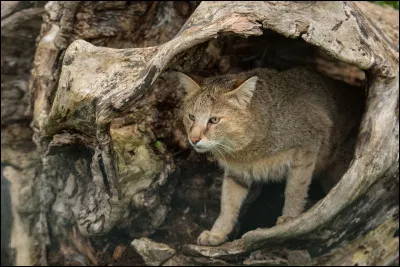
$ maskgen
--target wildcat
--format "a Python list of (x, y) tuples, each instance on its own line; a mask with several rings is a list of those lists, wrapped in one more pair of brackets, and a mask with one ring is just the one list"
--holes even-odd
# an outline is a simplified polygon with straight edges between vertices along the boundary
[(341, 82), (335, 81), (302, 67), (281, 71), (270, 69), (255, 69), (251, 71), (206, 78), (196, 78), (177, 72), (178, 77), (187, 94), (184, 100), (183, 122), (191, 145), (199, 153), (210, 152), (215, 156), (219, 164), (224, 170), (220, 213), (211, 230), (202, 232), (197, 241), (198, 245), (208, 245), (215, 246), (225, 242), (236, 224), (241, 207), (248, 194), (250, 186), (269, 181), (280, 181), (286, 178), (285, 200), (282, 214), (277, 221), (279, 225), (300, 215), (303, 211), (312, 176), (322, 172), (330, 167), (333, 178), (340, 179), (346, 169), (346, 164), (335, 164), (336, 159), (349, 162), (352, 154), (349, 145), (354, 146), (354, 142), (349, 142), (349, 134), (357, 130), (362, 111), (358, 105), (354, 104), (359, 96), (355, 90)]

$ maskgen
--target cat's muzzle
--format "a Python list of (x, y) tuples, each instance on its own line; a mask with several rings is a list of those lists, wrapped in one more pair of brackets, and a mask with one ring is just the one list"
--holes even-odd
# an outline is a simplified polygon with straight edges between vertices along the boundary
[(201, 153), (203, 153), (209, 151), (209, 149), (204, 141), (200, 140), (199, 142), (195, 144), (188, 138), (189, 142), (196, 151), (196, 152)]

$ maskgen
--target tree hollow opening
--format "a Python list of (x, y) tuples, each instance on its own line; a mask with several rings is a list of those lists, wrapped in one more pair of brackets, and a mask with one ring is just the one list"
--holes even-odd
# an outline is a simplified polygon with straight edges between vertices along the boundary
[[(245, 38), (229, 34), (221, 34), (214, 40), (200, 44), (179, 55), (172, 60), (169, 69), (177, 69), (187, 73), (207, 77), (251, 70), (255, 68), (271, 68), (281, 71), (296, 67), (304, 67), (333, 79), (338, 80), (350, 86), (357, 96), (354, 104), (364, 111), (367, 80), (366, 73), (357, 67), (339, 61), (328, 55), (321, 49), (311, 45), (300, 39), (289, 39), (273, 31), (265, 30), (262, 36), (253, 36)], [(195, 243), (197, 237), (203, 230), (211, 228), (219, 213), (220, 197), (223, 172), (211, 155), (198, 154), (188, 145), (187, 137), (183, 133), (180, 148), (175, 146), (175, 159), (180, 170), (177, 176), (178, 184), (171, 204), (172, 208), (163, 225), (175, 224), (178, 228), (183, 230), (179, 233), (172, 233), (164, 231), (162, 227), (151, 237), (155, 240), (172, 245), (176, 244)], [(243, 206), (239, 222), (230, 237), (231, 241), (249, 231), (262, 227), (270, 228), (275, 225), (277, 218), (281, 215), (284, 202), (285, 182), (275, 183), (262, 184), (262, 192), (255, 192)], [(329, 171), (314, 177), (309, 189), (309, 195), (305, 210), (310, 208), (325, 196), (339, 180), (329, 180)], [(358, 116), (357, 131), (353, 131), (349, 137), (350, 141), (346, 144), (349, 157), (345, 160), (346, 164), (335, 170), (341, 178), (353, 158), (354, 152), (361, 116)], [(177, 117), (179, 127), (183, 132), (182, 117)]]

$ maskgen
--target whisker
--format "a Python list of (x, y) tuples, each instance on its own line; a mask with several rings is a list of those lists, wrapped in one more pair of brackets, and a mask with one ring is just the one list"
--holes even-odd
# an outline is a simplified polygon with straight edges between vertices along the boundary
[(227, 162), (225, 157), (222, 152), (218, 149), (216, 145), (212, 146), (212, 149), (215, 149), (224, 159), (227, 165)]
[(234, 153), (236, 152), (230, 147), (226, 145), (220, 143), (216, 141), (212, 141), (213, 144), (220, 147), (222, 151), (224, 151), (228, 153), (230, 153), (228, 154), (234, 158), (236, 158)]
[(219, 145), (221, 144), (216, 144), (216, 148), (217, 147), (221, 150), (219, 151), (227, 152), (230, 156), (235, 157), (234, 154), (231, 154), (233, 153), (225, 148), (225, 147)]
[(232, 148), (228, 146), (218, 142), (216, 142), (217, 144), (222, 146), (231, 150), (234, 150)]
[(234, 150), (228, 147), (226, 147), (221, 144), (217, 144), (217, 146), (221, 146), (219, 147), (224, 151), (229, 153), (229, 155), (230, 155), (235, 158), (236, 158), (234, 153), (236, 153)]
[(232, 152), (236, 152), (234, 148), (233, 150), (233, 148), (228, 146), (229, 145), (225, 145), (221, 143), (219, 143), (220, 145), (225, 147), (231, 151)]
[(213, 147), (208, 148), (211, 150), (208, 152), (212, 152), (210, 153), (215, 157), (217, 157), (215, 153), (215, 149), (214, 151)]

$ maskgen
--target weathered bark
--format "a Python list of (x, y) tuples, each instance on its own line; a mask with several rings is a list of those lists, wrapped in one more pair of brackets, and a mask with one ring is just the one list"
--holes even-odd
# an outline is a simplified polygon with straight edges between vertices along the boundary
[[(59, 249), (64, 258), (82, 263), (101, 264), (100, 251), (118, 233), (125, 234), (116, 242), (128, 244), (127, 240), (136, 238), (132, 244), (148, 265), (194, 264), (324, 264), (390, 264), (398, 258), (398, 238), (393, 236), (398, 226), (398, 34), (398, 12), (364, 3), (324, 2), (134, 2), (114, 2), (51, 2), (47, 4), (33, 65), (30, 87), (32, 96), (32, 125), (37, 150), (28, 151), (37, 159), (20, 165), (15, 147), (4, 162), (2, 141), (2, 163), (9, 164), (3, 172), (11, 182), (20, 186), (13, 207), (18, 210), (29, 241), (28, 246), (34, 263), (47, 264), (48, 253), (56, 256)], [(356, 86), (355, 90), (367, 89), (367, 96), (353, 160), (339, 183), (322, 199), (300, 217), (284, 225), (250, 231), (233, 241), (218, 247), (204, 247), (192, 245), (201, 229), (210, 225), (218, 213), (220, 174), (213, 164), (187, 150), (185, 135), (179, 119), (182, 91), (170, 70), (184, 70), (206, 75), (262, 66), (270, 66), (283, 69), (295, 65), (307, 65), (324, 74)], [(30, 10), (26, 16), (6, 10), (1, 24), (13, 30), (17, 25), (9, 18), (36, 18), (41, 10)], [(204, 203), (208, 205), (206, 216), (192, 215)], [(18, 112), (9, 111), (7, 123), (21, 117)], [(168, 245), (140, 238), (149, 236)], [(3, 69), (2, 71), (2, 108), (4, 103)], [(34, 251), (38, 251), (41, 259), (35, 258)], [(26, 102), (17, 102), (24, 110)], [(169, 232), (187, 232), (162, 234), (161, 230)]]
[[(31, 240), (28, 236), (29, 231), (33, 230), (29, 224), (33, 222), (39, 206), (32, 190), (35, 183), (35, 176), (40, 167), (40, 157), (32, 140), (33, 132), (29, 125), (32, 119), (27, 111), (30, 99), (29, 88), (29, 82), (33, 59), (35, 52), (35, 40), (40, 31), (45, 2), (38, 2), (2, 1), (1, 6), (1, 132), (2, 193), (1, 197), (2, 209), (2, 219), (1, 265), (8, 265), (13, 264), (20, 265), (30, 265), (32, 256), (29, 248)], [(10, 242), (13, 249), (9, 250)], [(27, 218), (22, 214), (28, 214)]]

